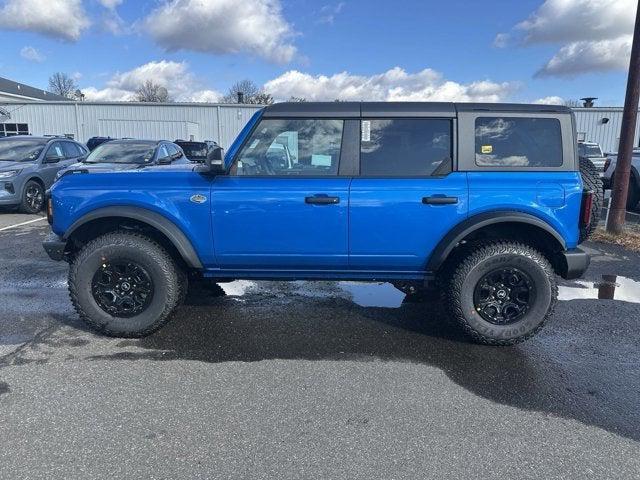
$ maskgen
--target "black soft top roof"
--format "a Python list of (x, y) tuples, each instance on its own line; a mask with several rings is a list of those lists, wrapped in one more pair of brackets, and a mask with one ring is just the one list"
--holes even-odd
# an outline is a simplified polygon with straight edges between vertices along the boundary
[(270, 105), (264, 108), (263, 116), (267, 118), (288, 117), (310, 117), (319, 118), (326, 117), (357, 118), (362, 116), (383, 117), (405, 117), (436, 116), (455, 117), (458, 112), (486, 111), (497, 112), (530, 112), (571, 113), (570, 108), (563, 106), (528, 104), (482, 103), (425, 102), (424, 102), (286, 102)]

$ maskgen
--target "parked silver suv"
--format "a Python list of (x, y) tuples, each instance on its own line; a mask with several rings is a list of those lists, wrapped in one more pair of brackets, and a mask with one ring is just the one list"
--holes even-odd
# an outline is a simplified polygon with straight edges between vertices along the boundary
[(84, 158), (88, 151), (84, 146), (72, 140), (60, 137), (13, 136), (0, 138), (0, 206), (16, 206), (26, 213), (38, 213), (44, 205), (44, 193), (52, 184), (58, 171)]

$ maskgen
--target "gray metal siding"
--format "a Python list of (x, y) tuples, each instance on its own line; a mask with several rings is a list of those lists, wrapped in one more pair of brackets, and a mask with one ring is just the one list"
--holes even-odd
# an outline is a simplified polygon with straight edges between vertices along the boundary
[(174, 140), (178, 138), (189, 139), (189, 135), (193, 135), (195, 140), (214, 140), (227, 149), (239, 132), (253, 114), (262, 107), (253, 105), (176, 104), (60, 102), (12, 103), (3, 105), (12, 113), (8, 123), (28, 123), (31, 135), (59, 135), (70, 134), (83, 143), (93, 136), (109, 136)]
[[(191, 104), (185, 103), (161, 104), (122, 102), (0, 102), (3, 107), (11, 112), (11, 118), (5, 121), (9, 123), (28, 123), (31, 135), (72, 134), (75, 139), (84, 142), (93, 136), (106, 135), (110, 136), (174, 140), (177, 136), (188, 140), (190, 133), (197, 140), (214, 140), (227, 149), (244, 125), (261, 106), (224, 104)], [(622, 117), (622, 108), (575, 108), (577, 131), (585, 133), (585, 140), (598, 142), (606, 153), (617, 151)], [(634, 145), (638, 145), (640, 140), (640, 121), (638, 123)], [(603, 118), (609, 118), (609, 123), (602, 123)]]
[[(586, 134), (584, 140), (590, 142), (596, 142), (600, 144), (604, 152), (617, 152), (618, 148), (620, 134), (623, 108), (574, 108), (576, 122), (577, 132)], [(639, 146), (640, 136), (640, 120), (636, 126), (634, 145)], [(602, 123), (605, 118), (610, 120), (606, 123)]]

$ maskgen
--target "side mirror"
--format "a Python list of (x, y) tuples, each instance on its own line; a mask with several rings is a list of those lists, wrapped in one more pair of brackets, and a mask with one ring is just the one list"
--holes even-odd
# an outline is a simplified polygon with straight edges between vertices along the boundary
[(223, 150), (220, 146), (215, 146), (208, 151), (207, 156), (205, 160), (205, 164), (207, 167), (209, 172), (215, 174), (221, 174), (226, 173), (225, 165), (224, 164)]
[(63, 161), (64, 157), (55, 155), (51, 156), (52, 155), (48, 155), (47, 157), (46, 155), (44, 162), (47, 163), (59, 163), (62, 159)]

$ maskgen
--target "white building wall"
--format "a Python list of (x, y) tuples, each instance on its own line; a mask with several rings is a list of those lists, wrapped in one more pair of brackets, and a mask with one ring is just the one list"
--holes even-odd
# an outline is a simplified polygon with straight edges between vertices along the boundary
[(117, 103), (64, 102), (8, 103), (0, 103), (1, 106), (10, 112), (11, 118), (5, 121), (9, 123), (28, 123), (31, 135), (71, 135), (82, 143), (94, 136), (107, 136), (173, 140), (177, 138), (188, 139), (192, 136), (194, 140), (214, 140), (227, 149), (239, 132), (259, 106), (251, 105), (187, 104)]

